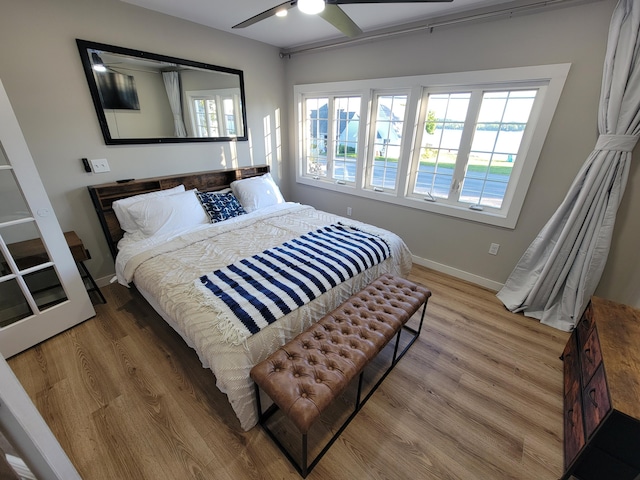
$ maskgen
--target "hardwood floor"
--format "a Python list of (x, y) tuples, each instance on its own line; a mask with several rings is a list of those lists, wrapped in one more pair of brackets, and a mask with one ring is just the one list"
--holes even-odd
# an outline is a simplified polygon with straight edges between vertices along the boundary
[[(308, 477), (312, 479), (514, 479), (549, 480), (559, 478), (562, 472), (562, 363), (559, 358), (569, 335), (505, 310), (493, 292), (415, 265), (411, 277), (432, 290), (422, 335)], [(299, 476), (259, 427), (243, 433), (225, 396), (216, 389), (213, 373), (202, 368), (197, 356), (136, 292), (114, 285), (102, 289), (108, 303), (96, 306), (97, 316), (9, 360), (8, 362), (84, 479), (295, 479)]]

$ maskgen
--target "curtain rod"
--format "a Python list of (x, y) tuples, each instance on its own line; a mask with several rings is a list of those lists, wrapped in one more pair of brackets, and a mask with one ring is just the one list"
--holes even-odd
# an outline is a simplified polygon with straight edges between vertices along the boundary
[(425, 30), (433, 31), (433, 29), (447, 26), (493, 18), (505, 15), (513, 16), (515, 14), (537, 9), (544, 9), (566, 3), (589, 3), (602, 0), (543, 0), (537, 2), (521, 5), (512, 6), (495, 10), (442, 20), (429, 23), (410, 26), (405, 26), (398, 29), (390, 30), (387, 29), (376, 31), (353, 38), (328, 42), (328, 43), (296, 47), (281, 50), (279, 54), (280, 58), (290, 58), (292, 55), (330, 49), (343, 46), (347, 46), (370, 40), (402, 35)]

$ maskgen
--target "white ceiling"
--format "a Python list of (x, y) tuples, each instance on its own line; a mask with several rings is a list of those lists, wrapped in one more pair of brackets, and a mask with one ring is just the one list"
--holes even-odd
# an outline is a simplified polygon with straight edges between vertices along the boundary
[[(121, 0), (128, 3), (256, 40), (282, 48), (297, 46), (321, 41), (345, 38), (337, 29), (319, 17), (300, 13), (296, 7), (289, 10), (287, 17), (281, 18), (273, 16), (244, 29), (231, 29), (232, 26), (279, 4), (285, 0)], [(502, 3), (510, 3), (514, 0), (455, 0), (447, 3), (360, 4), (339, 6), (366, 33), (383, 28), (390, 27)]]

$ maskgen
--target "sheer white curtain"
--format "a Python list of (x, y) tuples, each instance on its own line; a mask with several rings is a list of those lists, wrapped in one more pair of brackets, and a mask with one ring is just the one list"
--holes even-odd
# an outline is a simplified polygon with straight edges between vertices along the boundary
[(613, 13), (609, 33), (598, 116), (599, 137), (594, 149), (579, 172), (563, 202), (523, 255), (497, 296), (509, 310), (539, 319), (543, 323), (568, 331), (574, 327), (596, 289), (606, 263), (617, 211), (627, 181), (633, 149), (640, 136), (640, 3), (636, 0), (620, 0)]
[(175, 133), (176, 137), (186, 137), (186, 131), (183, 120), (180, 95), (180, 86), (179, 73), (176, 71), (170, 71), (166, 72), (162, 72), (163, 79), (168, 98), (173, 115)]

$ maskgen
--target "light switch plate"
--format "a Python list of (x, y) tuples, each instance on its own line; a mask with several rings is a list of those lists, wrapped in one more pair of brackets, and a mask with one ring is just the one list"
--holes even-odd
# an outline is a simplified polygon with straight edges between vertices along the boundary
[(109, 172), (110, 170), (109, 163), (108, 165), (107, 159), (92, 159), (90, 161), (94, 173), (100, 173)]

